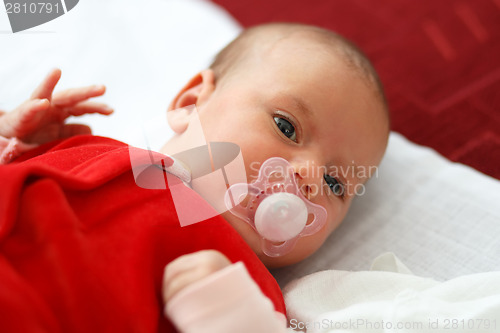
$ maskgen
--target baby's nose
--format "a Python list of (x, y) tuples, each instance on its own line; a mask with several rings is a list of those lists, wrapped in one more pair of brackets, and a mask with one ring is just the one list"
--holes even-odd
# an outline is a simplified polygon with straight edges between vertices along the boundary
[(313, 163), (309, 162), (310, 163), (299, 163), (293, 164), (294, 175), (298, 186), (302, 194), (309, 200), (311, 200), (320, 194), (322, 189), (322, 181), (324, 172), (321, 167)]

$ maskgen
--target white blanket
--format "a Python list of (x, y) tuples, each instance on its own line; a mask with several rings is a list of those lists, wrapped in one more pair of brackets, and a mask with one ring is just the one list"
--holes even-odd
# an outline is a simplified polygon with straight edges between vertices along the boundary
[(500, 332), (500, 272), (481, 273), (463, 276), (441, 283), (428, 278), (421, 278), (410, 274), (408, 269), (390, 252), (376, 259), (371, 271), (352, 272), (331, 270), (315, 273), (290, 283), (284, 291), (290, 327), (310, 333), (331, 332)]

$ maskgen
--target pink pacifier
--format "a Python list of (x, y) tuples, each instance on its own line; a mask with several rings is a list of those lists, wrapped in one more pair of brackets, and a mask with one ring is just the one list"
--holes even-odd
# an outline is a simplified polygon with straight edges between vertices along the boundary
[[(326, 222), (327, 212), (322, 206), (314, 204), (304, 197), (296, 183), (293, 168), (284, 158), (274, 157), (265, 161), (259, 170), (258, 179), (250, 184), (239, 183), (232, 185), (225, 193), (225, 203), (228, 210), (248, 223), (262, 237), (262, 249), (267, 256), (276, 257), (283, 255), (292, 250), (295, 244), (300, 237), (311, 235), (320, 230)], [(309, 216), (313, 217), (308, 224)], [(248, 198), (245, 206), (243, 201)]]

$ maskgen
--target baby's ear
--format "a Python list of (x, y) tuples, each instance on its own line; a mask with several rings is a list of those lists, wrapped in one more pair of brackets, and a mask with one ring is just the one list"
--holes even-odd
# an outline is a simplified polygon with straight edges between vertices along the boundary
[(189, 114), (188, 112), (172, 112), (172, 111), (183, 108), (190, 105), (195, 105), (198, 107), (202, 105), (208, 99), (215, 89), (215, 77), (214, 73), (211, 69), (207, 69), (195, 75), (179, 92), (175, 97), (169, 106), (167, 116), (168, 122), (173, 131), (180, 134), (185, 131), (189, 122), (188, 118)]

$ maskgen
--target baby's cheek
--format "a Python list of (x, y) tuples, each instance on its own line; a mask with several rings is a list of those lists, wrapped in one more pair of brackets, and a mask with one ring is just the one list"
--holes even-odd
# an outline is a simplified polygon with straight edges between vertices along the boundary
[(297, 245), (299, 251), (305, 259), (307, 257), (313, 254), (321, 247), (333, 230), (328, 222), (323, 228), (319, 230), (316, 234), (302, 238), (303, 242), (299, 242)]
[[(328, 237), (331, 233), (337, 229), (344, 219), (350, 207), (350, 199), (346, 202), (337, 202), (334, 208), (328, 210), (327, 226), (326, 231)], [(339, 201), (342, 199), (337, 199)]]

